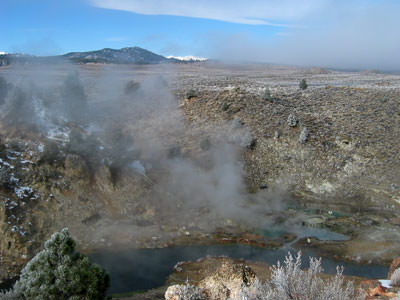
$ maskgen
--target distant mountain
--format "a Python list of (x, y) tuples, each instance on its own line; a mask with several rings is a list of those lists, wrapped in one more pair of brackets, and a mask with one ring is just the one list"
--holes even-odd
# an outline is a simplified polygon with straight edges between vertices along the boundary
[(84, 63), (94, 62), (97, 63), (104, 63), (127, 64), (154, 64), (167, 62), (170, 60), (162, 56), (141, 48), (139, 47), (128, 47), (120, 49), (115, 49), (105, 48), (101, 50), (84, 52), (70, 52), (62, 56), (75, 62)]
[(192, 57), (165, 57), (139, 47), (127, 47), (120, 49), (105, 48), (100, 50), (83, 52), (71, 52), (63, 55), (55, 56), (35, 56), (24, 54), (6, 54), (0, 53), (0, 66), (3, 66), (11, 64), (26, 64), (49, 63), (65, 63), (66, 61), (70, 61), (83, 64), (88, 63), (98, 63), (121, 64), (148, 64), (171, 63), (190, 63), (204, 61), (207, 59)]

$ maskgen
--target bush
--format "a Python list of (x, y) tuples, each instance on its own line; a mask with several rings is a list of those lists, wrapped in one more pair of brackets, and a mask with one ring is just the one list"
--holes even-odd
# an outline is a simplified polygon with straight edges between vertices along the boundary
[(140, 83), (132, 80), (130, 80), (130, 81), (126, 83), (124, 90), (125, 94), (128, 95), (134, 93), (138, 91), (140, 87)]
[(345, 284), (342, 273), (344, 269), (337, 267), (337, 273), (335, 277), (329, 280), (323, 280), (318, 275), (322, 272), (321, 259), (310, 258), (310, 267), (306, 270), (301, 270), (301, 253), (300, 251), (295, 259), (290, 253), (285, 260), (283, 265), (278, 264), (272, 267), (272, 273), (270, 281), (264, 284), (258, 281), (253, 285), (243, 289), (242, 300), (288, 300), (292, 299), (301, 300), (350, 300), (363, 299), (363, 295), (355, 290), (351, 282)]
[(4, 103), (8, 92), (8, 85), (6, 81), (3, 77), (0, 77), (0, 105)]
[(397, 268), (392, 274), (390, 278), (390, 285), (393, 286), (399, 287), (400, 285), (400, 268)]
[(24, 268), (21, 272), (20, 279), (15, 283), (12, 293), (23, 296), (16, 299), (32, 299), (51, 300), (66, 299), (70, 300), (85, 299), (104, 299), (109, 283), (109, 277), (107, 273), (97, 265), (90, 263), (88, 257), (75, 251), (75, 241), (71, 238), (67, 228), (52, 235), (50, 239), (45, 242), (44, 249), (35, 256)]
[(266, 88), (262, 97), (263, 100), (266, 101), (273, 102), (269, 88), (267, 88), (267, 90)]
[(13, 290), (9, 290), (11, 291), (0, 291), (0, 300), (19, 300), (23, 299), (23, 295)]
[(302, 129), (299, 137), (299, 141), (301, 144), (305, 144), (308, 139), (309, 135), (309, 131), (308, 131), (307, 127), (303, 127), (303, 129)]
[(88, 107), (87, 98), (84, 91), (84, 88), (79, 78), (77, 73), (68, 75), (61, 89), (61, 96), (64, 114), (69, 119), (67, 120), (75, 122), (79, 124), (86, 124), (88, 115)]
[(59, 146), (56, 142), (49, 140), (44, 143), (44, 148), (42, 153), (40, 154), (39, 161), (40, 164), (47, 163), (52, 165), (53, 164), (57, 162), (61, 162), (63, 160), (63, 156), (61, 150)]
[(307, 88), (308, 86), (306, 80), (304, 79), (302, 79), (299, 84), (299, 88), (302, 90), (308, 89)]
[(193, 89), (190, 89), (190, 90), (186, 92), (186, 98), (189, 99), (197, 97), (198, 95), (197, 91)]
[(7, 105), (6, 112), (4, 120), (7, 125), (14, 126), (22, 125), (34, 126), (35, 124), (36, 117), (34, 112), (34, 108), (30, 96), (26, 94), (23, 90), (19, 88), (15, 88), (10, 100), (10, 101)]
[(292, 127), (296, 127), (298, 123), (298, 119), (293, 113), (289, 113), (291, 114), (288, 117), (287, 122), (288, 126)]
[(10, 188), (10, 187), (12, 183), (11, 177), (11, 173), (9, 169), (6, 166), (2, 165), (4, 166), (0, 166), (0, 188)]

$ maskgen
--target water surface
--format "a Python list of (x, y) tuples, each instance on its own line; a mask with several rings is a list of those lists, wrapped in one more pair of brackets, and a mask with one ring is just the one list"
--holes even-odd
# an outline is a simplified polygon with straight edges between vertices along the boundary
[[(213, 245), (211, 246), (182, 246), (158, 249), (138, 249), (126, 251), (114, 252), (101, 252), (90, 254), (91, 261), (98, 263), (110, 273), (111, 279), (110, 294), (128, 292), (138, 290), (144, 290), (157, 287), (163, 285), (168, 276), (173, 270), (173, 266), (180, 261), (196, 260), (208, 255), (215, 256), (225, 255), (234, 258), (243, 258), (247, 260), (262, 261), (275, 265), (278, 260), (282, 261), (288, 253), (289, 249), (285, 247), (274, 250), (265, 249), (243, 245)], [(325, 258), (321, 261), (325, 272), (333, 274), (336, 273), (336, 265), (344, 265), (344, 274), (372, 278), (386, 278), (388, 272), (388, 268), (380, 265), (362, 265), (331, 259)], [(317, 256), (311, 251), (302, 251), (304, 267), (308, 267), (308, 256)], [(296, 254), (292, 248), (291, 253)]]

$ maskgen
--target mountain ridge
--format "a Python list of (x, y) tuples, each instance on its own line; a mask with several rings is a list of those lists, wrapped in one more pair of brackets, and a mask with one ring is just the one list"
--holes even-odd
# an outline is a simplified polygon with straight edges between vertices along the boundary
[(172, 63), (188, 63), (201, 61), (197, 60), (183, 61), (174, 57), (169, 58), (155, 53), (140, 47), (135, 46), (131, 47), (125, 47), (120, 49), (104, 48), (99, 50), (75, 52), (70, 52), (65, 54), (53, 56), (36, 56), (25, 54), (0, 54), (0, 66), (3, 66), (18, 63), (22, 64), (39, 63), (59, 63), (69, 61), (81, 64), (92, 63), (115, 64), (149, 64)]

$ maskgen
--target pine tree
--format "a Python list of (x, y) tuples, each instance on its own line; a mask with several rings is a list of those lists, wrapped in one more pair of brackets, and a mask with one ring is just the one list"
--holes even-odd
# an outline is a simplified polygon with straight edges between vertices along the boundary
[(305, 79), (302, 79), (299, 84), (299, 88), (303, 90), (307, 89), (308, 85)]
[(70, 236), (68, 229), (64, 229), (60, 232), (54, 233), (49, 240), (45, 242), (44, 249), (35, 256), (25, 267), (21, 272), (20, 278), (14, 286), (13, 292), (19, 295), (22, 295), (22, 299), (61, 300), (61, 299), (76, 300), (80, 299), (95, 300), (104, 299), (109, 283), (109, 277), (107, 273), (97, 265), (90, 263), (88, 257), (75, 251), (75, 242)]

